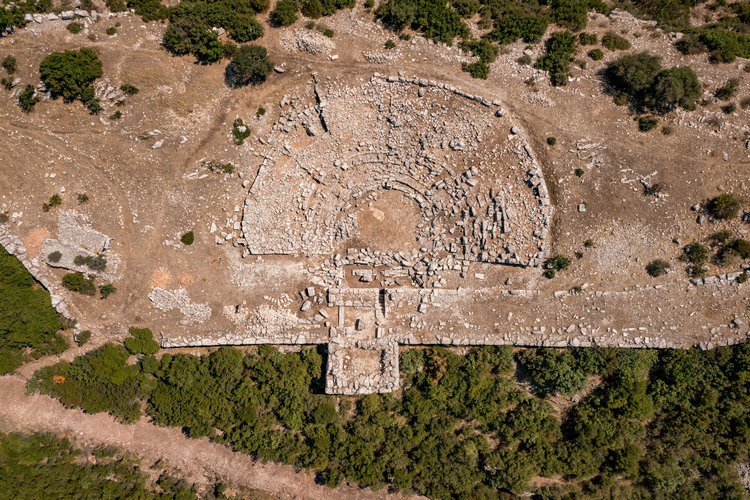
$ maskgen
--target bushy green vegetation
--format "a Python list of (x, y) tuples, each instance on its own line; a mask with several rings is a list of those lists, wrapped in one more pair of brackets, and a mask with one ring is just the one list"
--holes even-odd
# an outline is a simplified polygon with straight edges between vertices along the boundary
[(273, 23), (278, 26), (290, 26), (296, 22), (298, 18), (296, 13), (297, 11), (297, 4), (292, 0), (279, 0), (276, 4), (274, 9), (271, 13), (270, 18)]
[(0, 375), (10, 373), (27, 360), (49, 354), (59, 354), (67, 348), (67, 342), (57, 333), (63, 326), (60, 317), (51, 304), (49, 293), (38, 285), (19, 260), (0, 246), (0, 320)]
[(82, 272), (75, 272), (73, 273), (69, 273), (63, 276), (62, 285), (69, 290), (77, 292), (86, 295), (93, 296), (96, 292), (96, 287), (92, 278), (87, 278)]
[(39, 98), (36, 96), (36, 92), (33, 86), (29, 84), (27, 84), (24, 90), (19, 95), (18, 99), (19, 105), (23, 112), (29, 113), (33, 110), (35, 105), (39, 102)]
[(132, 336), (124, 340), (124, 345), (128, 352), (135, 355), (140, 354), (149, 355), (157, 353), (159, 349), (159, 345), (153, 338), (153, 334), (150, 329), (146, 328), (140, 329), (132, 327), (128, 330)]
[(710, 215), (717, 219), (723, 220), (736, 218), (743, 204), (743, 200), (736, 197), (730, 193), (724, 193), (708, 201), (706, 207)]
[(69, 102), (75, 99), (80, 99), (93, 114), (98, 114), (102, 109), (97, 98), (92, 85), (95, 80), (102, 76), (102, 63), (91, 48), (82, 48), (78, 51), (72, 50), (53, 53), (46, 57), (40, 65), (40, 75), (42, 80), (55, 97), (62, 96), (65, 101)]
[(11, 55), (8, 55), (3, 58), (2, 62), (2, 66), (6, 71), (10, 75), (14, 74), (17, 68), (17, 61), (15, 57)]
[(472, 40), (461, 41), (461, 46), (462, 50), (471, 52), (474, 56), (479, 57), (479, 61), (463, 65), (462, 69), (470, 73), (473, 78), (478, 78), (487, 79), (489, 74), (489, 64), (495, 61), (499, 52), (499, 48), (484, 39), (480, 40)]
[[(441, 348), (407, 350), (401, 357), (403, 392), (397, 397), (391, 394), (336, 398), (322, 394), (322, 355), (311, 349), (285, 355), (262, 345), (256, 354), (244, 355), (236, 348), (224, 347), (202, 357), (183, 354), (143, 357), (138, 364), (127, 366), (124, 348), (107, 345), (76, 359), (72, 364), (62, 363), (38, 371), (29, 386), (91, 411), (110, 411), (123, 420), (134, 421), (141, 413), (139, 407), (125, 402), (144, 399), (147, 413), (160, 425), (181, 426), (192, 437), (207, 436), (264, 460), (274, 460), (319, 470), (321, 479), (332, 487), (344, 479), (366, 486), (388, 485), (437, 499), (499, 499), (528, 490), (532, 476), (565, 478), (534, 489), (544, 499), (702, 499), (741, 498), (743, 494), (733, 463), (747, 460), (750, 447), (750, 393), (744, 381), (750, 376), (750, 343), (706, 351), (580, 348), (521, 350), (516, 356), (521, 375), (529, 380), (534, 397), (517, 387), (513, 379), (513, 350), (509, 347), (480, 347), (461, 357)], [(545, 398), (554, 394), (577, 395), (581, 400), (559, 417)]]
[(29, 434), (12, 433), (0, 435), (0, 487), (0, 491), (10, 494), (7, 498), (24, 499), (65, 499), (96, 500), (104, 498), (112, 500), (122, 499), (157, 500), (188, 500), (198, 498), (196, 492), (183, 481), (178, 481), (164, 474), (155, 484), (140, 469), (137, 461), (130, 456), (125, 456), (110, 448), (97, 448), (92, 451), (97, 460), (92, 464), (82, 457), (79, 449), (73, 447), (66, 438), (61, 439), (51, 434)]
[(553, 86), (562, 86), (567, 85), (570, 68), (571, 57), (576, 47), (576, 38), (568, 31), (555, 33), (548, 41), (546, 48), (546, 54), (538, 59), (534, 66), (535, 68), (545, 70), (550, 73), (550, 79)]
[(604, 58), (604, 54), (602, 50), (600, 49), (592, 49), (592, 50), (588, 52), (588, 57), (596, 61), (601, 60)]
[(110, 283), (107, 284), (99, 285), (99, 288), (102, 298), (105, 299), (110, 295), (116, 292), (118, 290)]
[(650, 262), (646, 265), (646, 270), (649, 275), (655, 278), (667, 274), (667, 270), (672, 266), (668, 262), (662, 259), (657, 259)]
[(66, 29), (69, 31), (74, 34), (80, 33), (83, 29), (83, 24), (73, 21), (66, 25)]
[(96, 272), (100, 272), (106, 270), (107, 263), (106, 259), (103, 255), (99, 254), (95, 256), (88, 255), (88, 256), (81, 255), (77, 255), (74, 259), (74, 264), (78, 266), (85, 266), (89, 269)]
[(686, 66), (667, 69), (662, 69), (659, 57), (642, 52), (634, 54), (627, 54), (608, 64), (605, 73), (606, 78), (611, 85), (629, 95), (635, 104), (640, 107), (650, 108), (662, 113), (668, 112), (678, 106), (688, 109), (693, 109), (697, 100), (702, 94), (702, 88), (693, 70)]
[(193, 230), (182, 235), (181, 240), (181, 242), (185, 245), (191, 245), (194, 241), (194, 235)]
[(273, 71), (273, 62), (269, 59), (266, 48), (256, 45), (251, 44), (241, 46), (235, 53), (232, 58), (231, 63), (227, 68), (228, 73), (236, 85), (244, 85), (263, 82)]
[(602, 46), (612, 51), (617, 50), (627, 50), (631, 48), (631, 44), (626, 39), (619, 35), (611, 31), (609, 31), (603, 35), (602, 40)]

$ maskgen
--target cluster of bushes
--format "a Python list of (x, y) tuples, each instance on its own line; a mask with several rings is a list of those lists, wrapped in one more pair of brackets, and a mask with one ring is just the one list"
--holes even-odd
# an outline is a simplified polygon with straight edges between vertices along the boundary
[[(84, 295), (95, 296), (97, 288), (95, 284), (93, 276), (87, 276), (80, 272), (76, 272), (64, 274), (62, 281), (62, 285), (67, 289)], [(100, 293), (103, 299), (116, 292), (116, 288), (110, 283), (99, 285)], [(59, 256), (54, 255), (60, 252), (54, 252), (47, 257), (53, 262), (59, 261)], [(97, 262), (99, 259), (93, 259), (93, 262)], [(92, 264), (96, 266), (101, 264)], [(106, 265), (106, 260), (103, 264)], [(56, 258), (58, 260), (52, 260)]]
[(223, 485), (211, 485), (204, 494), (200, 495), (183, 480), (177, 480), (164, 473), (154, 482), (141, 470), (138, 461), (132, 456), (123, 454), (113, 447), (99, 446), (90, 451), (95, 460), (89, 462), (79, 448), (74, 447), (67, 439), (44, 433), (27, 434), (15, 433), (1, 433), (0, 438), (0, 468), (4, 472), (0, 476), (0, 491), (12, 492), (12, 497), (20, 499), (45, 498), (74, 498), (84, 500), (92, 500), (104, 498), (115, 500), (137, 499), (142, 500), (192, 500), (200, 498), (208, 500), (228, 498), (221, 494), (224, 489)]
[(550, 75), (550, 80), (553, 86), (563, 86), (568, 84), (568, 75), (570, 71), (570, 64), (576, 45), (576, 38), (569, 31), (555, 33), (547, 42), (546, 47), (546, 53), (538, 59), (534, 66), (535, 68), (548, 71)]
[(489, 65), (496, 60), (499, 52), (499, 48), (486, 40), (487, 39), (475, 40), (471, 39), (462, 41), (460, 47), (465, 51), (470, 52), (480, 60), (469, 64), (464, 64), (462, 69), (470, 73), (473, 78), (478, 78), (487, 79), (489, 74)]
[[(223, 347), (203, 357), (184, 354), (142, 357), (137, 364), (128, 366), (126, 350), (108, 344), (79, 358), (39, 370), (29, 386), (89, 411), (109, 411), (124, 421), (135, 421), (141, 414), (139, 399), (158, 424), (183, 427), (191, 437), (205, 436), (261, 458), (318, 470), (320, 480), (335, 487), (342, 479), (373, 487), (387, 485), (441, 499), (478, 498), (496, 499), (527, 491), (532, 476), (563, 477), (567, 480), (533, 488), (543, 498), (740, 498), (743, 493), (733, 464), (747, 459), (750, 445), (750, 395), (744, 382), (750, 374), (750, 343), (706, 351), (581, 348), (523, 350), (514, 357), (531, 384), (533, 397), (515, 385), (512, 347), (480, 347), (461, 357), (441, 348), (407, 350), (401, 357), (403, 392), (399, 397), (389, 394), (339, 398), (322, 394), (324, 354), (310, 349), (285, 355), (262, 345), (256, 354), (243, 355), (237, 348)], [(553, 394), (577, 395), (582, 400), (558, 417), (546, 399)]]
[(102, 76), (102, 62), (91, 48), (82, 48), (78, 50), (67, 50), (63, 52), (55, 52), (46, 57), (40, 65), (40, 77), (55, 98), (61, 95), (67, 103), (77, 98), (81, 100), (93, 114), (99, 113), (102, 109), (97, 98), (92, 85), (96, 79)]
[(31, 358), (37, 359), (43, 355), (60, 353), (67, 348), (67, 343), (57, 332), (68, 325), (52, 306), (49, 293), (38, 285), (19, 260), (0, 246), (0, 321), (0, 375), (12, 372), (24, 362)]
[(685, 66), (666, 69), (662, 69), (659, 57), (643, 52), (632, 54), (627, 54), (608, 64), (605, 73), (608, 83), (617, 89), (628, 95), (635, 105), (642, 108), (649, 108), (662, 113), (668, 112), (678, 106), (688, 109), (693, 109), (697, 100), (702, 94), (702, 88), (695, 74), (691, 68)]
[(202, 162), (203, 167), (204, 166), (212, 172), (216, 173), (227, 174), (232, 174), (234, 171), (234, 167), (232, 163), (227, 163), (223, 164), (219, 162), (211, 160)]
[(329, 16), (334, 14), (339, 10), (347, 8), (353, 8), (355, 5), (355, 0), (280, 0), (276, 5), (270, 16), (271, 22), (277, 26), (290, 26), (296, 22), (298, 18), (297, 13), (301, 11), (304, 16), (314, 19), (318, 19), (324, 16)]
[(74, 259), (74, 264), (80, 266), (86, 266), (91, 270), (97, 272), (105, 271), (107, 263), (106, 259), (103, 255), (99, 254), (95, 256), (91, 256), (77, 255)]

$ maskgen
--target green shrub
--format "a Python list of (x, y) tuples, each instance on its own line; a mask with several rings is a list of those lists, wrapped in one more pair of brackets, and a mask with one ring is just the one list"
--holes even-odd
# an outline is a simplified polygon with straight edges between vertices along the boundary
[(334, 31), (330, 29), (326, 29), (323, 33), (325, 37), (332, 38), (334, 37)]
[(158, 343), (153, 338), (153, 334), (149, 328), (140, 329), (132, 327), (128, 330), (132, 336), (125, 339), (124, 344), (125, 347), (130, 354), (141, 354), (148, 355), (157, 353), (160, 347)]
[[(126, 0), (106, 0), (105, 4), (110, 11), (114, 13), (119, 12), (123, 12), (127, 10)], [(116, 27), (120, 27), (120, 22), (116, 23)]]
[(93, 296), (96, 292), (96, 288), (92, 279), (87, 279), (81, 272), (77, 272), (65, 274), (62, 280), (62, 285), (67, 289), (86, 295)]
[(309, 30), (313, 30), (315, 27), (315, 22), (313, 21), (308, 21), (306, 24), (306, 28)]
[(388, 0), (380, 3), (375, 12), (376, 17), (382, 20), (384, 24), (398, 31), (410, 27), (423, 33), (428, 38), (436, 42), (441, 42), (451, 45), (456, 37), (465, 37), (469, 35), (468, 28), (461, 18), (460, 14), (440, 0), (421, 0), (417, 2), (410, 0)]
[(399, 38), (404, 41), (408, 41), (411, 39), (411, 35), (409, 33), (403, 32), (399, 35)]
[(248, 126), (246, 126), (241, 118), (236, 118), (233, 124), (233, 131), (234, 140), (236, 145), (242, 145), (245, 139), (251, 135), (251, 132)]
[(575, 173), (576, 176), (580, 178), (581, 177), (585, 174), (585, 171), (581, 168), (576, 168), (574, 173)]
[(748, 276), (747, 272), (740, 274), (737, 278), (737, 282), (740, 284), (742, 284), (748, 281)]
[(11, 55), (8, 55), (3, 58), (2, 62), (2, 66), (7, 72), (10, 75), (14, 74), (17, 68), (17, 61), (15, 57)]
[(598, 42), (598, 38), (596, 34), (591, 34), (583, 32), (579, 34), (579, 41), (580, 45), (596, 45)]
[(604, 53), (600, 50), (602, 49), (594, 49), (588, 52), (588, 57), (595, 61), (602, 60), (604, 57)]
[(482, 40), (468, 40), (461, 43), (462, 50), (471, 51), (473, 55), (477, 57), (482, 61), (488, 64), (490, 64), (494, 62), (498, 56), (499, 50), (497, 46), (492, 44), (483, 38)]
[(366, 0), (364, 4), (365, 8), (370, 9), (372, 9), (374, 6), (374, 0)]
[(234, 166), (230, 163), (221, 164), (221, 163), (214, 161), (203, 161), (202, 165), (209, 169), (211, 172), (225, 174), (232, 174), (234, 171)]
[(36, 96), (36, 92), (33, 86), (29, 84), (25, 88), (23, 92), (19, 95), (18, 100), (19, 105), (22, 111), (26, 113), (30, 113), (34, 108), (34, 106), (38, 103), (40, 99)]
[(657, 74), (644, 99), (645, 104), (651, 108), (663, 113), (668, 112), (678, 106), (687, 109), (694, 109), (696, 101), (702, 96), (702, 88), (695, 73), (690, 67), (683, 66), (663, 70)]
[[(268, 57), (266, 49), (260, 46), (251, 44), (242, 46), (233, 57), (231, 63), (227, 68), (232, 68), (234, 73), (234, 80), (237, 85), (245, 85), (265, 81), (266, 77), (273, 72), (273, 63)], [(286, 0), (281, 0), (280, 3)]]
[(95, 257), (93, 256), (89, 256), (77, 255), (74, 259), (74, 264), (78, 266), (86, 266), (91, 270), (96, 272), (100, 272), (106, 270), (106, 266), (107, 262), (105, 257), (100, 254)]
[(61, 260), (62, 254), (58, 251), (54, 251), (48, 255), (48, 260), (53, 263), (57, 263)]
[(558, 271), (566, 269), (570, 266), (572, 260), (562, 255), (558, 254), (553, 258), (549, 262), (554, 270)]
[(639, 131), (644, 132), (648, 132), (654, 129), (658, 125), (658, 121), (655, 117), (649, 116), (643, 116), (638, 118), (638, 125)]
[(608, 82), (612, 85), (635, 97), (642, 96), (649, 90), (659, 72), (662, 70), (659, 57), (650, 55), (644, 52), (633, 54), (627, 54), (608, 64), (605, 72), (605, 76)]
[(105, 299), (110, 295), (116, 292), (117, 289), (110, 283), (102, 285), (101, 286), (100, 284), (99, 289), (103, 299)]
[(539, 58), (533, 67), (544, 70), (549, 72), (552, 86), (562, 86), (567, 85), (570, 68), (570, 61), (576, 45), (576, 39), (570, 32), (558, 32), (549, 39), (546, 46), (546, 54)]
[(592, 239), (588, 239), (584, 241), (584, 247), (587, 248), (591, 248), (595, 246), (593, 241)]
[(743, 204), (743, 200), (737, 198), (732, 194), (728, 193), (724, 193), (708, 201), (706, 208), (712, 217), (723, 220), (736, 218)]
[(181, 242), (185, 245), (191, 245), (194, 241), (194, 233), (192, 231), (185, 233), (181, 238)]
[(553, 269), (548, 269), (542, 274), (548, 279), (554, 279), (556, 276), (556, 271)]
[(273, 23), (278, 26), (290, 26), (297, 21), (297, 17), (296, 12), (297, 10), (295, 2), (291, 0), (279, 0), (271, 13), (270, 18)]
[(704, 264), (709, 261), (710, 251), (706, 246), (698, 242), (695, 242), (684, 247), (682, 259), (693, 264), (700, 265)]
[(646, 273), (653, 278), (657, 278), (666, 274), (667, 274), (667, 270), (671, 267), (667, 261), (661, 259), (653, 260), (646, 265)]
[[(643, 194), (646, 196), (655, 196), (661, 193), (662, 189), (663, 189), (662, 185), (658, 183), (653, 183), (655, 184), (648, 185), (644, 185)], [(662, 132), (663, 134), (663, 130), (662, 128)]]
[(139, 89), (133, 85), (128, 83), (126, 83), (120, 86), (120, 90), (126, 94), (126, 95), (131, 96), (135, 95), (139, 93)]
[(89, 201), (89, 198), (87, 194), (83, 193), (79, 193), (77, 196), (77, 200), (79, 204), (83, 204)]
[(323, 5), (320, 0), (305, 0), (302, 4), (301, 11), (304, 16), (309, 17), (315, 19), (322, 17)]
[(737, 108), (736, 104), (735, 103), (731, 103), (729, 104), (721, 107), (723, 113), (727, 114), (731, 114), (735, 112)]
[(680, 52), (686, 55), (694, 55), (705, 52), (708, 50), (700, 39), (700, 34), (687, 34), (675, 43), (675, 48)]
[(731, 241), (728, 245), (728, 247), (734, 254), (743, 259), (747, 259), (750, 258), (750, 243), (746, 240), (737, 238)]
[(396, 47), (396, 43), (391, 39), (388, 39), (385, 43), (384, 45), (385, 49), (391, 50), (392, 49)]
[(489, 75), (489, 66), (485, 62), (480, 60), (469, 64), (465, 64), (462, 69), (470, 74), (472, 78), (476, 78), (487, 79)]
[(627, 50), (631, 48), (631, 43), (621, 36), (609, 30), (602, 38), (602, 46), (612, 51), (619, 50)]
[(112, 27), (108, 27), (106, 30), (106, 34), (110, 36), (112, 36), (116, 34), (117, 32), (116, 28)]
[(714, 93), (715, 97), (721, 100), (726, 101), (731, 100), (737, 93), (738, 79), (730, 79), (725, 85), (717, 89)]
[(83, 330), (77, 334), (75, 339), (77, 344), (79, 347), (84, 345), (89, 341), (92, 334), (93, 333), (89, 330)]
[(258, 117), (262, 117), (266, 112), (266, 110), (263, 106), (259, 107), (256, 113), (257, 118)]
[(67, 24), (66, 27), (67, 30), (74, 34), (76, 34), (82, 31), (84, 26), (80, 23), (74, 21)]
[(547, 137), (546, 141), (549, 146), (555, 146), (555, 145), (557, 141), (555, 137)]
[[(92, 90), (91, 86), (96, 79), (102, 76), (102, 63), (91, 48), (83, 48), (78, 51), (68, 50), (51, 54), (44, 59), (40, 65), (40, 75), (42, 80), (55, 96), (61, 96), (67, 101), (80, 97), (87, 88)], [(81, 99), (85, 101), (90, 99)]]
[(518, 64), (529, 66), (532, 62), (532, 58), (528, 55), (523, 55), (517, 59)]

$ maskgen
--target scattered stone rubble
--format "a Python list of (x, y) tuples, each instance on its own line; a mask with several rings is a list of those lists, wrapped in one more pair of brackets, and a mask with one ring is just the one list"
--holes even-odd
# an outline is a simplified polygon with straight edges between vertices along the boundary
[(184, 319), (180, 321), (180, 325), (188, 325), (198, 323), (203, 323), (211, 317), (211, 310), (207, 303), (199, 304), (191, 301), (186, 290), (182, 288), (170, 291), (157, 287), (150, 292), (148, 296), (154, 306), (159, 309), (166, 312), (177, 309), (184, 315)]
[(300, 51), (315, 54), (328, 54), (335, 49), (335, 43), (329, 38), (317, 32), (304, 29), (295, 29), (292, 31), (287, 31), (281, 34), (279, 38), (280, 45), (287, 51), (292, 52)]

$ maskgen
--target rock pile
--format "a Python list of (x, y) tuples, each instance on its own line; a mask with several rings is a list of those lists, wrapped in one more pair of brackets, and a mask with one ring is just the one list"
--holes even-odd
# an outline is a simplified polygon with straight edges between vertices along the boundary
[(287, 31), (281, 34), (279, 38), (279, 43), (284, 49), (290, 52), (302, 51), (313, 54), (328, 54), (335, 49), (335, 44), (330, 38), (313, 31), (302, 29), (295, 29), (292, 31)]

